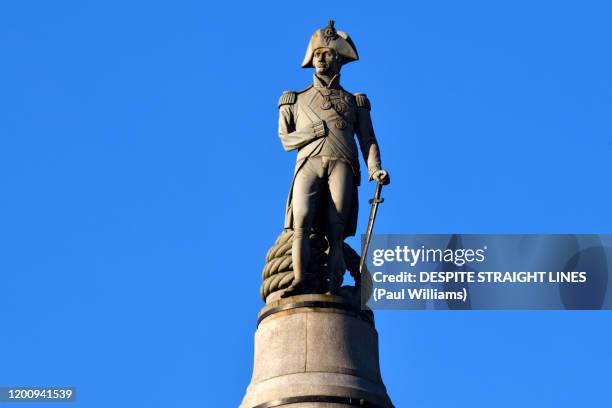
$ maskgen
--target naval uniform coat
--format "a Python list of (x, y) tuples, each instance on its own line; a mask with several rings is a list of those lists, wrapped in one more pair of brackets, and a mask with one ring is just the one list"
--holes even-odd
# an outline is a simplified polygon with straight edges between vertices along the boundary
[(279, 101), (279, 128), (278, 133), (285, 151), (298, 150), (294, 175), (286, 206), (285, 229), (293, 229), (292, 195), (295, 177), (309, 158), (316, 157), (326, 157), (347, 162), (353, 170), (353, 198), (348, 220), (344, 228), (344, 238), (355, 235), (357, 223), (358, 204), (357, 187), (360, 183), (360, 173), (357, 146), (355, 139), (356, 135), (365, 162), (368, 168), (369, 180), (373, 173), (381, 169), (379, 148), (374, 132), (370, 115), (370, 104), (365, 94), (350, 94), (339, 85), (339, 76), (334, 77), (328, 86), (314, 74), (313, 84), (304, 90), (296, 92), (290, 91), (284, 92)]

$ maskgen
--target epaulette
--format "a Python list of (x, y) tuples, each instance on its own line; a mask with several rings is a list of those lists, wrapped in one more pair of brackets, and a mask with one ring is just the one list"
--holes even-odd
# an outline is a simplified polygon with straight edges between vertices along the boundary
[(356, 103), (359, 108), (364, 108), (368, 110), (368, 111), (371, 110), (371, 107), (369, 99), (368, 99), (366, 94), (360, 93), (359, 93), (354, 94), (354, 95), (356, 99)]
[(293, 104), (296, 102), (297, 98), (297, 93), (293, 91), (285, 91), (281, 96), (278, 102), (278, 106), (280, 109), (280, 106), (289, 104)]

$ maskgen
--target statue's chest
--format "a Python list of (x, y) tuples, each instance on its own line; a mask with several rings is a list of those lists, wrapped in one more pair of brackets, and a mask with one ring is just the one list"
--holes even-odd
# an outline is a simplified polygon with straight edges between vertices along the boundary
[(356, 103), (353, 95), (338, 89), (316, 89), (314, 97), (311, 103), (312, 108), (316, 110), (324, 120), (331, 121), (336, 128), (341, 129), (351, 128), (356, 118)]

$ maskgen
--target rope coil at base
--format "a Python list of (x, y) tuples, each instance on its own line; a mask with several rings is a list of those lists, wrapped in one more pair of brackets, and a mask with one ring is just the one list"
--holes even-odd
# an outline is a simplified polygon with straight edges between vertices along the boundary
[[(266, 263), (262, 272), (262, 284), (260, 288), (261, 299), (265, 301), (273, 293), (288, 288), (293, 281), (292, 248), (293, 230), (285, 230), (279, 235), (274, 244), (269, 250), (266, 256)], [(313, 231), (309, 236), (311, 251), (310, 260), (306, 274), (306, 279), (317, 280), (325, 275), (328, 256), (327, 252), (329, 245), (324, 235)], [(360, 256), (349, 244), (343, 243), (343, 249), (344, 259), (347, 269), (357, 284), (364, 285), (365, 293), (369, 295), (371, 291), (371, 280), (368, 270), (364, 267), (364, 276), (360, 276), (359, 269)]]

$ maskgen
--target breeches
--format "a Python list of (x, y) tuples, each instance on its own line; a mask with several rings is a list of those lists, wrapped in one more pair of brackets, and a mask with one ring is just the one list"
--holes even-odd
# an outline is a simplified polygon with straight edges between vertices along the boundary
[(292, 196), (292, 205), (294, 229), (308, 230), (312, 225), (315, 216), (319, 211), (323, 222), (328, 228), (333, 226), (346, 225), (351, 212), (354, 186), (354, 175), (351, 166), (344, 161), (322, 157), (308, 158), (295, 177)]

